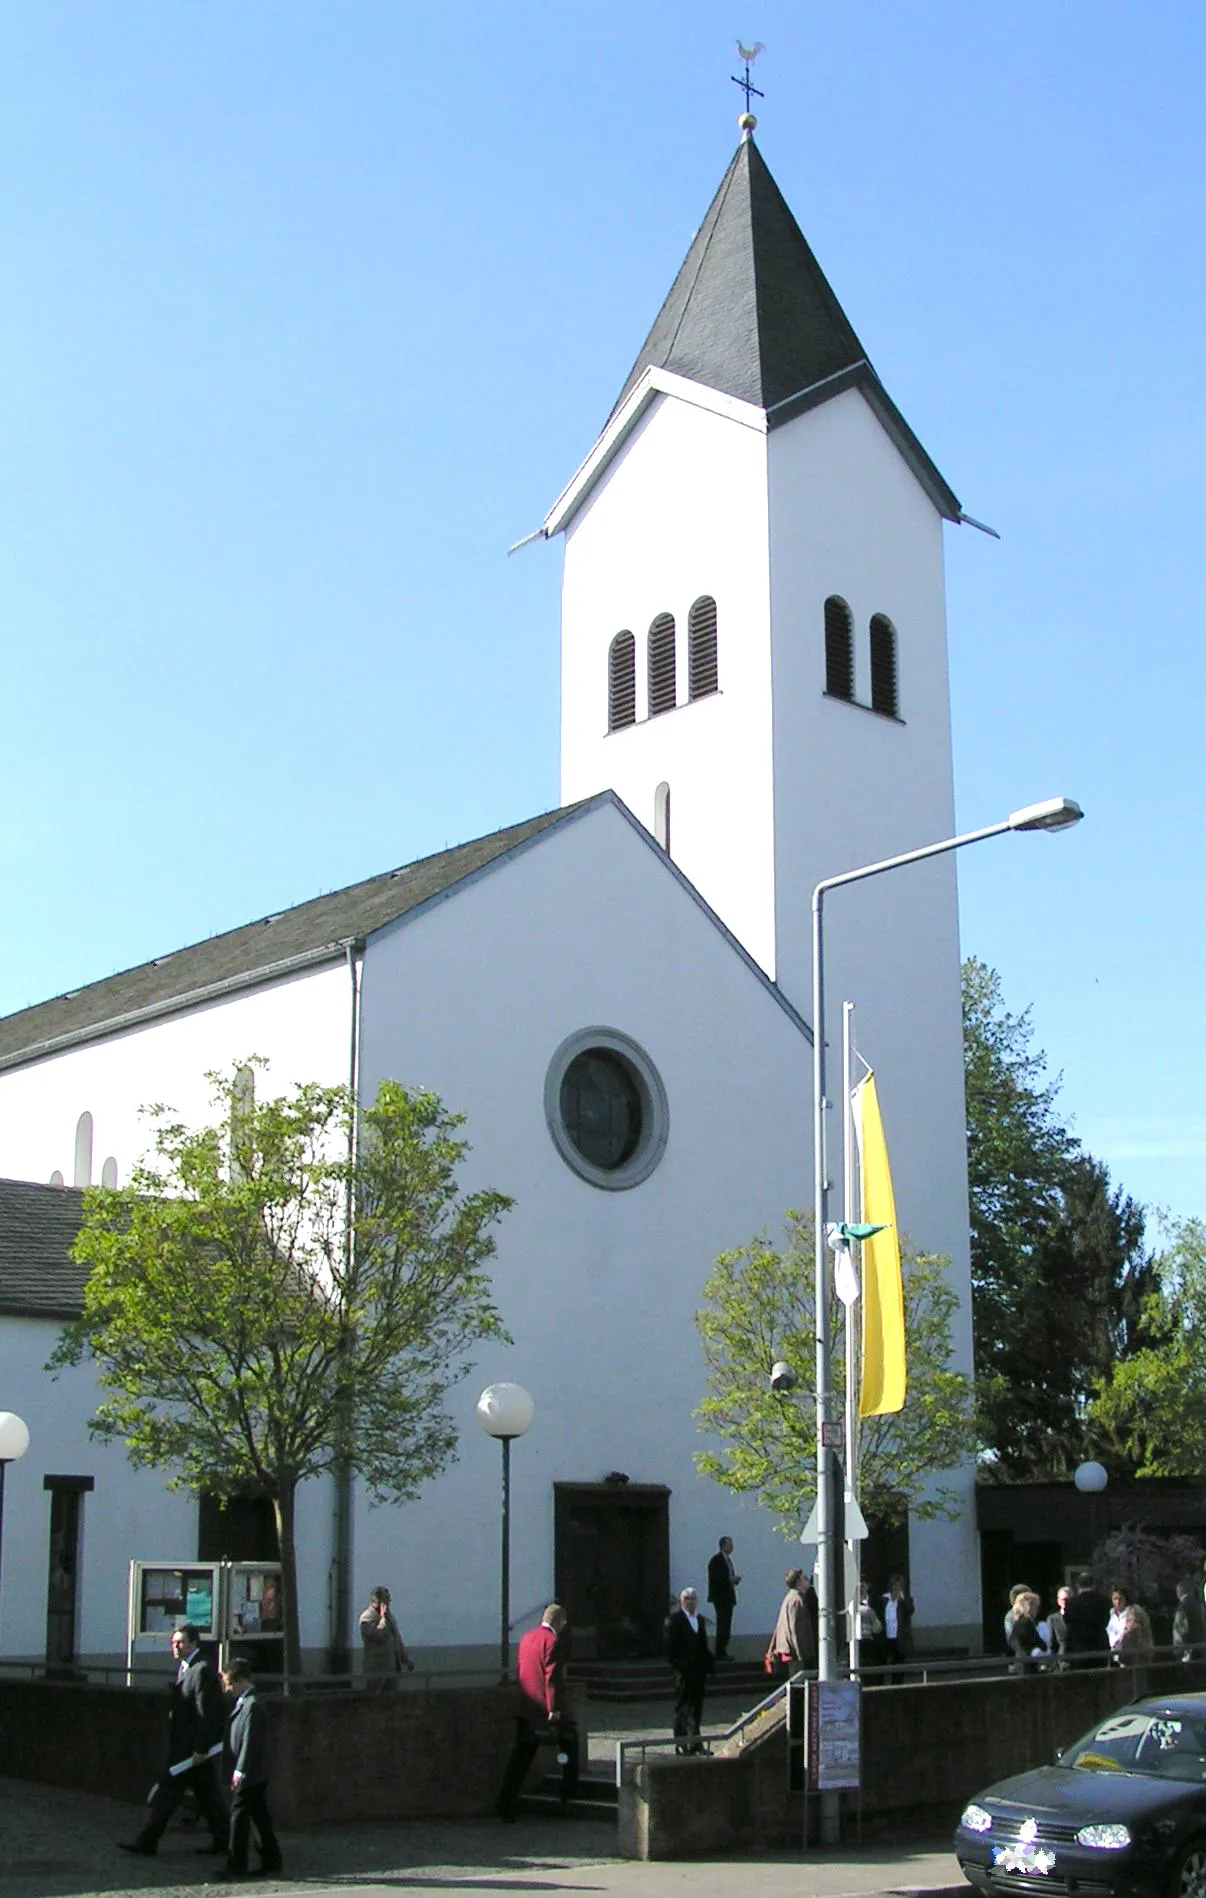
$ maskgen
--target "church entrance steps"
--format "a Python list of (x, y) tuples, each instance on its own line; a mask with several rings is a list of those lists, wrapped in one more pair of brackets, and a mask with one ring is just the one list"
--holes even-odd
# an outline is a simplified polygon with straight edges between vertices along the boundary
[(560, 1772), (554, 1769), (523, 1794), (520, 1800), (520, 1811), (534, 1815), (615, 1822), (618, 1809), (618, 1792), (613, 1775), (605, 1775), (598, 1771), (580, 1774), (575, 1795), (567, 1800), (562, 1798)]
[[(658, 1658), (628, 1661), (595, 1661), (571, 1662), (569, 1677), (583, 1686), (591, 1702), (622, 1703), (673, 1698), (673, 1677), (667, 1662)], [(709, 1681), (708, 1696), (740, 1694), (752, 1705), (765, 1696), (771, 1686), (760, 1661), (721, 1661)]]

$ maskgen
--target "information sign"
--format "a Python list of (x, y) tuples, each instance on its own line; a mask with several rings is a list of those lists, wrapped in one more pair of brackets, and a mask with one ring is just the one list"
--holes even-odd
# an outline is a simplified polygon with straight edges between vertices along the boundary
[(861, 1782), (861, 1688), (859, 1682), (848, 1680), (809, 1682), (808, 1707), (808, 1759), (810, 1788), (816, 1792), (858, 1788)]

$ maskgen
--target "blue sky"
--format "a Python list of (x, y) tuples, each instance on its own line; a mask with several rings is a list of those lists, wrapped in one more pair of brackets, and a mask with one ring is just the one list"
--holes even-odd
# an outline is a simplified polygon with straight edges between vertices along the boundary
[(1028, 1005), (1078, 1131), (1131, 1193), (1181, 1213), (1206, 1213), (1202, 851), (1204, 755), (1202, 232), (1205, 14), (1186, 5), (909, 3), (566, 5), (187, 0), (0, 0), (0, 590), (4, 688), (0, 700), (0, 1011), (9, 1010), (556, 803), (559, 550), (504, 551), (537, 523), (599, 429), (736, 143), (735, 35), (763, 39), (759, 144), (887, 385), (964, 503), (1004, 538), (947, 530), (958, 820), (971, 827), (1051, 792), (1078, 796), (1089, 819), (1069, 836), (1003, 839), (966, 852), (961, 865), (963, 946), (999, 968), (1011, 1007)]

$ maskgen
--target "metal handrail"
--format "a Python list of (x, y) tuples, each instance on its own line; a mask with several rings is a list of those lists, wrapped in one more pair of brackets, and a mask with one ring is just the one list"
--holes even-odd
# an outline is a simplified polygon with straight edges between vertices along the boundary
[[(816, 1677), (801, 1671), (781, 1680), (757, 1705), (743, 1713), (729, 1727), (701, 1732), (700, 1739), (725, 1744), (737, 1738), (752, 1724), (785, 1698), (788, 1686), (793, 1682)], [(649, 1748), (661, 1748), (681, 1744), (681, 1739), (663, 1732), (656, 1735), (627, 1736), (616, 1741), (616, 1788), (623, 1786), (625, 1759), (628, 1752), (640, 1750), (642, 1761)]]
[[(868, 1686), (896, 1685), (901, 1675), (908, 1674), (912, 1684), (927, 1685), (935, 1677), (948, 1680), (992, 1678), (1015, 1680), (1050, 1678), (1081, 1671), (1069, 1664), (1080, 1662), (1121, 1669), (1144, 1667), (1162, 1662), (1199, 1660), (1206, 1664), (1206, 1650), (1199, 1656), (1171, 1646), (1153, 1647), (1142, 1660), (1132, 1661), (1113, 1650), (1095, 1650), (1043, 1655), (1034, 1667), (1020, 1667), (1016, 1656), (970, 1657), (929, 1661), (919, 1658), (888, 1664), (860, 1666), (852, 1675)], [(815, 1670), (800, 1670), (778, 1684), (767, 1696), (726, 1728), (701, 1731), (700, 1739), (723, 1745), (739, 1737), (743, 1731), (784, 1699), (790, 1683), (815, 1679)], [(642, 1760), (650, 1749), (664, 1749), (682, 1742), (664, 1731), (654, 1735), (627, 1736), (616, 1741), (616, 1786), (622, 1787), (627, 1754), (639, 1752)]]
[[(90, 1663), (84, 1662), (56, 1666), (45, 1661), (0, 1657), (0, 1677), (14, 1674), (22, 1678), (40, 1679), (50, 1687), (86, 1684), (161, 1687), (173, 1677), (162, 1664)], [(363, 1687), (367, 1677), (362, 1674), (286, 1674), (262, 1672), (257, 1678), (262, 1691), (288, 1695), (321, 1690), (353, 1690)], [(413, 1672), (398, 1675), (399, 1690), (421, 1690), (441, 1684), (478, 1687), (486, 1683), (497, 1684), (497, 1668), (418, 1668)]]

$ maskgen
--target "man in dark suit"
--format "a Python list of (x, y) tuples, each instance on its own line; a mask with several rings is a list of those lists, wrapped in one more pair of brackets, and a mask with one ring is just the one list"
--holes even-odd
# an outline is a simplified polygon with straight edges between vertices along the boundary
[(255, 1824), (263, 1876), (279, 1873), (283, 1862), (266, 1801), (269, 1772), (269, 1742), (267, 1714), (257, 1697), (247, 1661), (233, 1657), (222, 1675), (222, 1683), (233, 1702), (227, 1721), (225, 1753), (231, 1776), (232, 1794), (227, 1862), (221, 1876), (234, 1879), (247, 1876), (251, 1824)]
[(722, 1536), (719, 1541), (718, 1550), (709, 1560), (707, 1574), (707, 1598), (716, 1611), (715, 1657), (717, 1661), (727, 1659), (733, 1614), (736, 1603), (736, 1591), (741, 1579), (736, 1573), (732, 1558), (733, 1543), (731, 1537)]
[(1069, 1596), (1064, 1612), (1069, 1663), (1072, 1668), (1089, 1668), (1108, 1665), (1110, 1647), (1108, 1629), (1110, 1606), (1106, 1596), (1095, 1588), (1091, 1574), (1085, 1571), (1076, 1577), (1075, 1592)]
[(668, 1617), (665, 1630), (666, 1652), (675, 1677), (675, 1702), (674, 1729), (677, 1754), (705, 1751), (700, 1735), (703, 1703), (707, 1679), (716, 1664), (708, 1644), (706, 1619), (698, 1612), (698, 1594), (694, 1588), (686, 1588), (680, 1593), (679, 1604)]
[(177, 1628), (171, 1638), (172, 1654), (177, 1663), (177, 1676), (171, 1688), (168, 1751), (165, 1768), (152, 1794), (146, 1823), (133, 1842), (120, 1842), (124, 1851), (153, 1856), (168, 1821), (190, 1791), (210, 1829), (211, 1844), (202, 1851), (225, 1854), (227, 1847), (228, 1818), (218, 1785), (218, 1766), (225, 1720), (222, 1699), (217, 1679), (201, 1655), (199, 1630), (190, 1623)]

